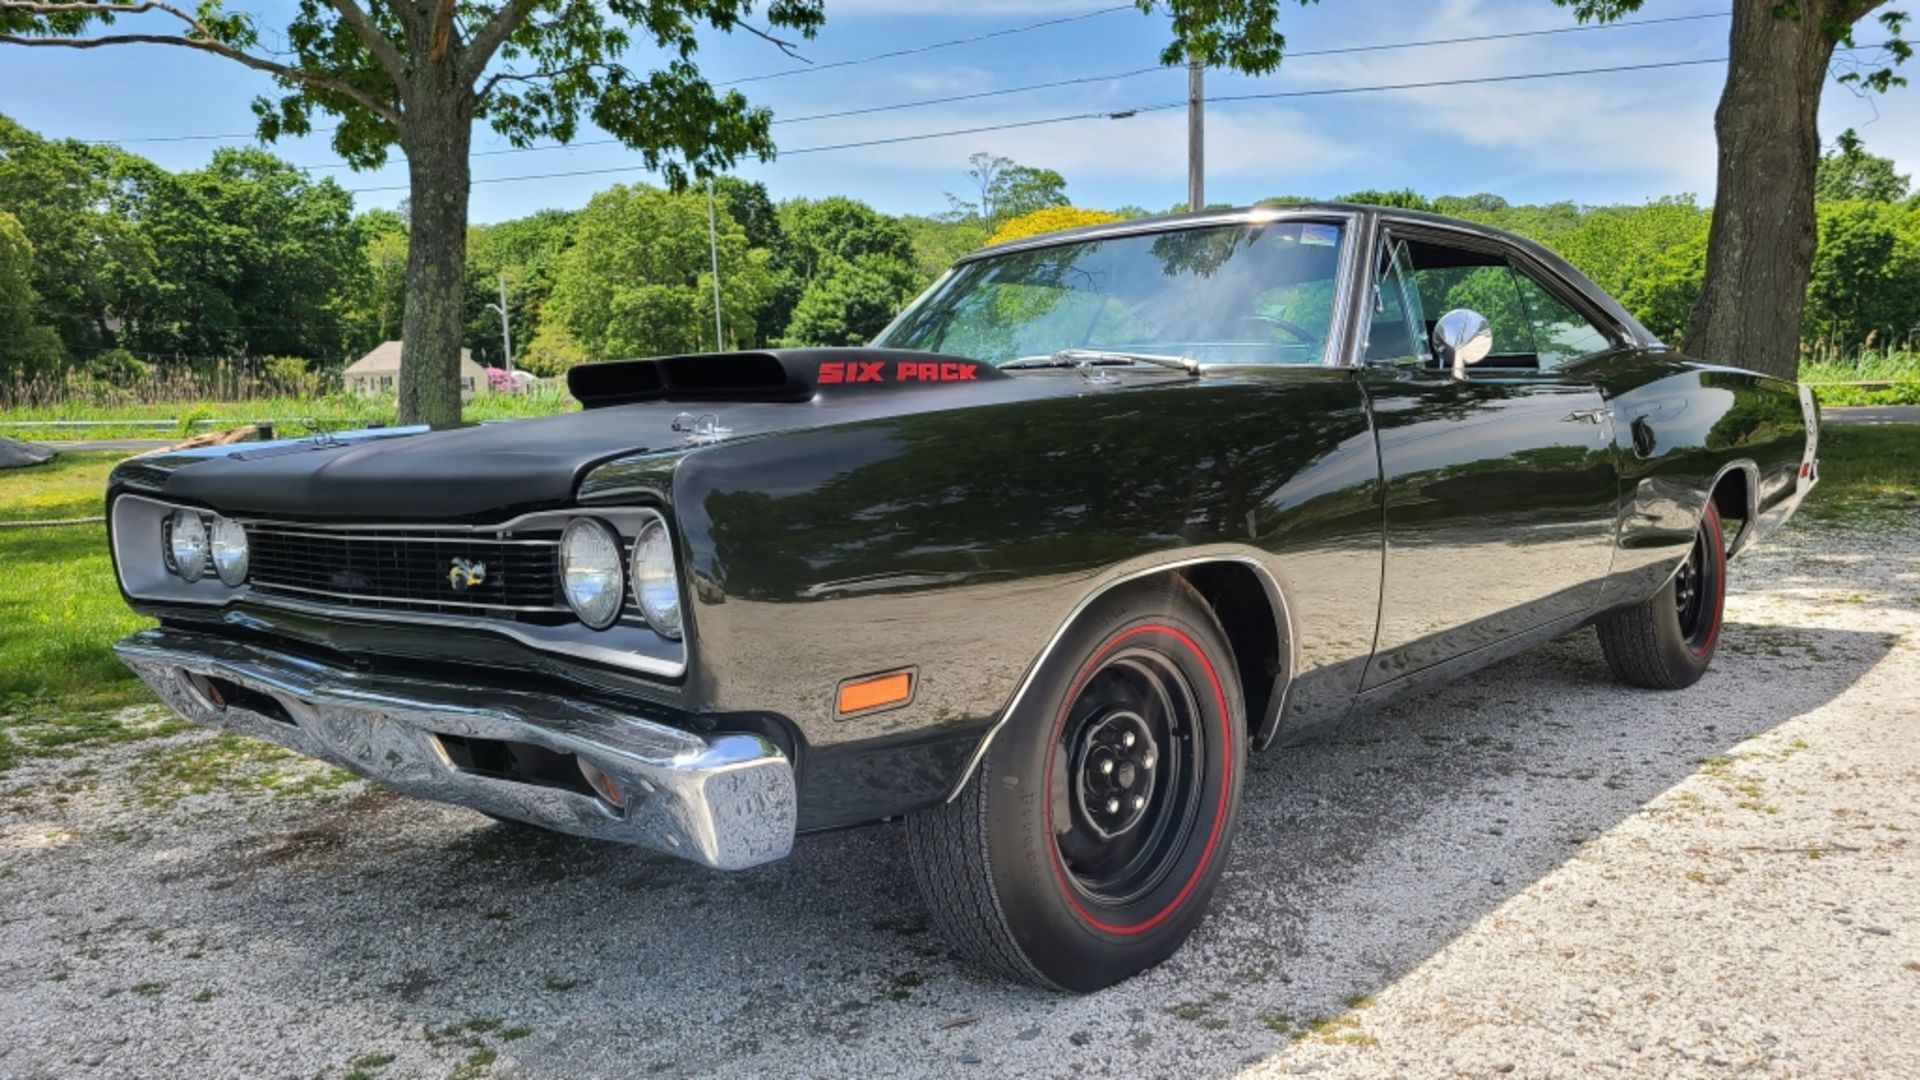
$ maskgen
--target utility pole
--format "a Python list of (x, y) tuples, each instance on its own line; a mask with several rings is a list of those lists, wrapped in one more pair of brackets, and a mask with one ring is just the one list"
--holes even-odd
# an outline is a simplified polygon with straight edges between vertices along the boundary
[(497, 312), (501, 318), (504, 352), (504, 371), (511, 375), (513, 368), (509, 314), (508, 313), (505, 275), (502, 271), (499, 276), (499, 293), (500, 299), (498, 303), (487, 303), (486, 307)]
[(1199, 58), (1190, 56), (1188, 67), (1189, 81), (1188, 130), (1189, 212), (1199, 212), (1205, 209), (1204, 186), (1204, 111), (1203, 64)]
[(707, 180), (707, 193), (709, 224), (710, 250), (715, 311), (715, 324), (716, 338), (714, 351), (718, 352), (724, 349), (721, 303), (720, 277), (717, 250), (717, 230), (713, 182), (710, 176)]
[(513, 355), (512, 351), (505, 276), (503, 270), (499, 275), (499, 305), (490, 305), (499, 313), (502, 325), (504, 360), (504, 369), (510, 376), (513, 371)]

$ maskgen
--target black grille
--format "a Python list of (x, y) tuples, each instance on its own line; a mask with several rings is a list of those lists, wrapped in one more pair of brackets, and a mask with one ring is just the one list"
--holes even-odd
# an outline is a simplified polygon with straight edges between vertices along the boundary
[[(557, 567), (557, 534), (516, 534), (510, 538), (457, 531), (329, 531), (290, 525), (249, 523), (250, 585), (257, 592), (337, 607), (489, 616), (541, 622), (563, 621), (571, 617), (560, 594)], [(451, 576), (457, 560), (484, 565), (484, 581), (457, 589)]]

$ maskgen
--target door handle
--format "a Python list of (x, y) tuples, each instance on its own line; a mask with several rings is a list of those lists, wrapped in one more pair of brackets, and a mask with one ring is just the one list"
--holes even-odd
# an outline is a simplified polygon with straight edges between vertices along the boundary
[(1603, 408), (1579, 410), (1572, 412), (1563, 418), (1564, 422), (1601, 424), (1612, 415), (1613, 411), (1610, 407), (1601, 407)]

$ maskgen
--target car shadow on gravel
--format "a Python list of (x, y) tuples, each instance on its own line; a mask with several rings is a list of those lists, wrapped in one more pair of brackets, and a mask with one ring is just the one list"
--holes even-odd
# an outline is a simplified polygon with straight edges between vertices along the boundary
[[(1673, 695), (1623, 689), (1610, 681), (1592, 634), (1580, 634), (1252, 760), (1228, 880), (1191, 944), (1163, 967), (1102, 994), (1073, 998), (1003, 984), (956, 961), (929, 927), (912, 882), (897, 825), (804, 838), (787, 861), (728, 875), (636, 851), (532, 832), (368, 788), (322, 807), (301, 799), (270, 803), (248, 820), (160, 826), (223, 830), (232, 840), (171, 849), (164, 834), (125, 848), (127, 891), (112, 909), (189, 911), (179, 937), (200, 942), (186, 965), (236, 1005), (300, 1002), (300, 1024), (348, 1025), (337, 1064), (371, 1051), (418, 1053), (445, 1066), (487, 1047), (542, 1075), (868, 1072), (881, 1059), (896, 1073), (941, 1073), (961, 1064), (1045, 1072), (1226, 1073), (1310, 1035), (1310, 1017), (1332, 1017), (1384, 987), (1717, 754), (1840, 696), (1888, 652), (1894, 635), (1730, 623), (1717, 666), (1699, 686)], [(223, 1061), (244, 1074), (266, 1061), (239, 1045)], [(480, 1024), (456, 1039), (446, 1025)]]

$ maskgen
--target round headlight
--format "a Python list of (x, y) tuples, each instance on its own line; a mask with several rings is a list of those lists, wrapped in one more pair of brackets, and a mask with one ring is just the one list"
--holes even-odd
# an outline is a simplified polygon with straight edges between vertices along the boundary
[(625, 592), (622, 567), (622, 553), (618, 537), (605, 525), (592, 519), (576, 518), (566, 526), (561, 538), (560, 563), (564, 591), (569, 605), (582, 622), (595, 629), (604, 629), (616, 621), (624, 601)]
[(665, 525), (654, 518), (641, 528), (636, 540), (632, 557), (631, 574), (635, 598), (650, 626), (665, 637), (677, 639), (681, 636), (681, 615), (678, 585), (671, 543)]
[(211, 558), (219, 580), (230, 587), (237, 587), (245, 581), (249, 564), (248, 540), (244, 529), (238, 522), (216, 515), (211, 532)]
[(206, 529), (199, 512), (183, 509), (174, 511), (169, 520), (168, 545), (174, 571), (187, 582), (197, 582), (205, 574), (209, 559), (209, 543)]

